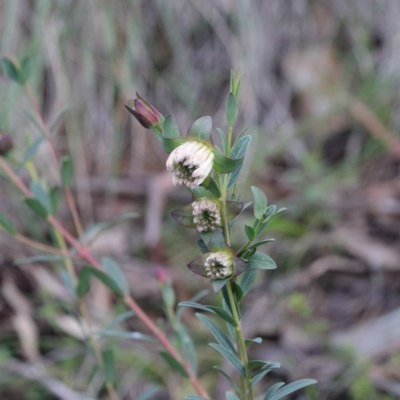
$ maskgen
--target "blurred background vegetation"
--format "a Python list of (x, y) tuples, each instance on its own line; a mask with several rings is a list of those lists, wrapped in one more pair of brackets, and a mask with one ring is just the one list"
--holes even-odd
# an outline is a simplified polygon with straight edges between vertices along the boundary
[[(263, 344), (250, 349), (254, 358), (281, 362), (285, 368), (265, 382), (265, 388), (277, 379), (291, 380), (306, 377), (318, 379), (318, 387), (293, 399), (350, 400), (400, 399), (400, 224), (399, 137), (400, 3), (395, 0), (280, 1), (212, 0), (165, 1), (47, 0), (0, 0), (0, 52), (31, 60), (31, 82), (60, 154), (71, 154), (75, 167), (74, 190), (86, 228), (137, 211), (140, 217), (115, 224), (91, 243), (96, 256), (113, 255), (124, 267), (134, 296), (152, 316), (163, 322), (162, 304), (155, 272), (158, 264), (166, 267), (180, 302), (207, 287), (207, 281), (190, 273), (185, 266), (198, 252), (194, 244), (195, 234), (177, 226), (168, 213), (191, 199), (184, 190), (174, 189), (165, 168), (166, 155), (152, 133), (143, 129), (126, 111), (123, 105), (138, 92), (166, 115), (172, 112), (184, 132), (198, 116), (212, 115), (215, 127), (225, 128), (224, 113), (231, 68), (238, 65), (245, 74), (242, 89), (240, 115), (235, 134), (245, 127), (253, 137), (249, 158), (242, 172), (242, 200), (250, 200), (249, 184), (256, 184), (267, 193), (270, 204), (288, 207), (290, 211), (271, 222), (269, 234), (277, 240), (262, 248), (277, 261), (278, 269), (260, 274), (255, 289), (245, 305), (244, 317), (247, 336), (262, 336)], [(62, 286), (58, 263), (25, 263), (20, 260), (34, 253), (0, 233), (0, 399), (67, 399), (106, 398), (101, 376), (95, 371), (93, 357), (87, 350), (67, 291)], [(116, 354), (118, 391), (124, 399), (137, 399), (149, 389), (159, 387), (149, 399), (182, 399), (189, 387), (164, 365), (147, 342), (116, 338), (110, 340)], [(23, 90), (0, 74), (0, 131), (11, 133), (16, 143), (16, 159), (41, 135), (32, 120)], [(0, 208), (28, 235), (45, 242), (51, 241), (50, 231), (19, 203), (20, 195), (2, 178), (0, 182)], [(183, 315), (199, 348), (201, 379), (218, 400), (223, 398), (227, 385), (209, 366), (222, 361), (206, 345), (210, 338), (189, 310)], [(103, 327), (124, 310), (115, 306), (109, 292), (100, 284), (93, 287), (87, 300), (93, 322)], [(57, 180), (48, 147), (41, 144), (34, 164), (50, 183)], [(72, 232), (73, 226), (66, 205), (61, 206), (60, 216)], [(133, 318), (123, 326), (141, 330)], [(239, 245), (245, 238), (244, 234), (233, 239)]]

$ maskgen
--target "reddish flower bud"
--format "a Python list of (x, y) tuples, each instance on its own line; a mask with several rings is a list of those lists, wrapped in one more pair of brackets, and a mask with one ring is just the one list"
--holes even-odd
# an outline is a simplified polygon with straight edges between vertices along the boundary
[(145, 100), (136, 92), (137, 97), (136, 99), (128, 101), (128, 105), (125, 105), (126, 109), (136, 118), (141, 125), (147, 129), (153, 128), (160, 124), (162, 116), (157, 109)]
[(12, 137), (9, 134), (5, 133), (0, 133), (0, 156), (3, 155), (4, 155), (12, 149), (14, 144), (13, 141)]
[(163, 284), (167, 282), (168, 278), (167, 272), (166, 271), (162, 266), (158, 265), (157, 264), (156, 271), (156, 276), (158, 281)]

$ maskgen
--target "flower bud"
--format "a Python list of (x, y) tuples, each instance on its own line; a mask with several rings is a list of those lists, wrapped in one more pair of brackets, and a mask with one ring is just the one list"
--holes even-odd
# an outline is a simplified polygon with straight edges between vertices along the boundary
[(200, 185), (207, 177), (213, 168), (214, 154), (213, 150), (207, 145), (198, 141), (188, 141), (173, 150), (168, 159), (166, 164), (167, 168), (173, 175), (173, 181), (175, 185), (184, 185), (192, 189)]
[(207, 258), (205, 262), (205, 269), (207, 276), (212, 279), (222, 279), (230, 276), (234, 273), (234, 268), (233, 257), (231, 253), (227, 251), (218, 251), (220, 252), (211, 253)]
[(166, 271), (162, 266), (158, 265), (157, 264), (156, 271), (156, 275), (157, 279), (161, 284), (165, 284), (168, 280), (168, 276)]
[(199, 232), (206, 231), (213, 231), (222, 225), (222, 221), (221, 214), (219, 207), (215, 202), (207, 198), (202, 198), (192, 203), (193, 211), (193, 221), (196, 227)]
[(4, 155), (10, 151), (13, 147), (14, 145), (12, 137), (9, 134), (5, 133), (0, 133), (0, 156)]
[(144, 128), (149, 129), (153, 128), (159, 125), (162, 117), (158, 110), (153, 106), (145, 100), (136, 92), (137, 97), (136, 99), (128, 101), (128, 105), (125, 105), (126, 109), (133, 115)]

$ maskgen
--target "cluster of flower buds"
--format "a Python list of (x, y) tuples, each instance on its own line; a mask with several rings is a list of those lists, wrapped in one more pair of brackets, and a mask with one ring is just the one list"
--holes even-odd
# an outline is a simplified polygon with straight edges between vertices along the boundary
[(225, 251), (218, 251), (220, 252), (211, 253), (207, 258), (205, 262), (205, 268), (207, 276), (212, 279), (220, 279), (228, 277), (232, 275), (234, 271), (233, 261), (233, 257), (231, 252)]
[(188, 141), (174, 149), (171, 153), (166, 164), (167, 168), (173, 175), (173, 184), (184, 185), (192, 189), (200, 185), (207, 177), (213, 168), (214, 154), (213, 150), (207, 144), (197, 141)]
[(219, 206), (213, 201), (207, 198), (202, 198), (192, 203), (193, 211), (193, 221), (197, 228), (198, 232), (207, 231), (213, 231), (222, 225), (221, 212)]

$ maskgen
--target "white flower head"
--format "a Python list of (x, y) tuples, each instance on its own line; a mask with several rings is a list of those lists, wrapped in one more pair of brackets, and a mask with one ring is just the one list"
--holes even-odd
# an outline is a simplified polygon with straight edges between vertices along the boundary
[(197, 231), (213, 231), (217, 228), (221, 226), (221, 214), (219, 206), (213, 201), (207, 198), (202, 198), (192, 203), (193, 211), (193, 221), (196, 225)]
[(206, 270), (207, 277), (214, 279), (222, 279), (228, 277), (232, 275), (234, 271), (233, 261), (233, 257), (231, 253), (227, 251), (220, 251), (218, 252), (212, 253), (208, 256), (204, 265)]
[(196, 141), (188, 141), (174, 149), (170, 155), (166, 163), (167, 168), (173, 175), (173, 184), (184, 185), (192, 189), (200, 185), (210, 173), (213, 167), (214, 154), (211, 148), (202, 142)]

